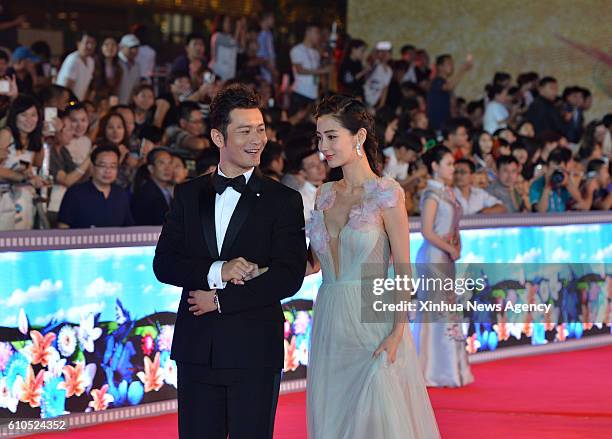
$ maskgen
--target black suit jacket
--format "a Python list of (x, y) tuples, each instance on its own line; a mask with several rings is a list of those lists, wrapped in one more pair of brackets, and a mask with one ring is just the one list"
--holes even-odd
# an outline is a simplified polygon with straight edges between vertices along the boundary
[(556, 107), (554, 103), (539, 95), (532, 103), (525, 114), (526, 119), (533, 124), (536, 135), (539, 136), (546, 131), (553, 131), (564, 135), (566, 128), (566, 124), (563, 120), (559, 111)]
[(131, 203), (131, 209), (133, 218), (136, 225), (160, 225), (164, 224), (164, 220), (169, 207), (161, 190), (152, 180), (148, 180), (134, 193)]
[[(157, 278), (162, 282), (183, 288), (176, 321), (171, 357), (179, 361), (210, 365), (215, 368), (282, 367), (284, 354), (284, 315), (279, 301), (296, 293), (303, 283), (307, 257), (302, 200), (299, 193), (262, 175), (256, 170), (249, 180), (247, 188), (242, 194), (231, 219), (225, 236), (221, 254), (217, 254), (215, 226), (215, 194), (210, 173), (176, 187), (173, 201), (157, 245), (153, 266)], [(214, 311), (201, 316), (194, 316), (188, 309), (188, 291), (197, 289), (209, 290), (207, 277), (211, 264), (218, 260), (228, 261), (240, 256), (263, 267), (269, 267), (268, 271), (243, 285), (227, 284), (226, 288), (218, 291), (221, 313)]]

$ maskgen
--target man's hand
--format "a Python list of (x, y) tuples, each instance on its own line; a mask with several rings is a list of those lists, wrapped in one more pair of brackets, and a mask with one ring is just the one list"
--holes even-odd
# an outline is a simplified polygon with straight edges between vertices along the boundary
[(263, 274), (267, 271), (268, 271), (268, 267), (263, 267), (261, 268), (257, 268), (250, 273), (243, 279), (242, 280), (236, 279), (232, 279), (231, 282), (232, 283), (236, 285), (243, 285), (248, 281), (253, 279)]
[(241, 257), (240, 257), (224, 263), (221, 271), (222, 281), (227, 282), (233, 280), (245, 280), (249, 274), (258, 269), (257, 264), (252, 263)]
[(194, 315), (199, 316), (212, 311), (216, 311), (217, 307), (214, 301), (216, 290), (206, 291), (202, 290), (189, 291), (189, 297), (186, 301), (191, 305), (188, 310), (194, 314)]

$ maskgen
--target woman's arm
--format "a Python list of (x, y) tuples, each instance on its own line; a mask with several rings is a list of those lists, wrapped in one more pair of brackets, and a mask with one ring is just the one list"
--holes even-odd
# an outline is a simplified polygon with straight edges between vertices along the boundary
[(211, 37), (210, 44), (210, 48), (211, 58), (209, 63), (209, 67), (212, 68), (212, 67), (216, 61), (216, 41), (218, 33), (216, 31)]
[[(404, 278), (403, 276), (412, 277), (410, 262), (410, 242), (408, 217), (405, 206), (405, 195), (402, 194), (394, 207), (389, 208), (382, 210), (384, 225), (385, 229), (389, 238), (395, 275)], [(405, 329), (406, 319), (406, 312), (395, 312), (393, 329), (391, 335), (401, 338)], [(409, 301), (411, 298), (411, 291), (395, 291), (396, 303), (402, 303), (402, 301)]]
[(88, 156), (85, 161), (74, 170), (72, 172), (68, 173), (62, 170), (57, 173), (56, 179), (55, 179), (57, 183), (66, 187), (70, 187), (78, 182), (87, 172), (91, 163)]
[(320, 262), (317, 257), (311, 246), (309, 246), (308, 249), (308, 258), (307, 260), (305, 276), (308, 276), (315, 273), (319, 272), (321, 268), (320, 266)]
[(7, 180), (14, 183), (21, 183), (26, 181), (26, 177), (25, 174), (6, 168), (0, 167), (0, 180)]
[(451, 254), (455, 249), (453, 246), (433, 231), (433, 226), (438, 207), (438, 204), (436, 200), (430, 198), (425, 201), (422, 214), (421, 212), (422, 220), (422, 229), (421, 233), (426, 240), (441, 250)]

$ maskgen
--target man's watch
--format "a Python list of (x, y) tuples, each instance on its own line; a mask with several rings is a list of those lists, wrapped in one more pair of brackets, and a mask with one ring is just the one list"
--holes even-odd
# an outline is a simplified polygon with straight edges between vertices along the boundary
[(217, 309), (218, 313), (221, 313), (221, 310), (219, 301), (218, 296), (216, 291), (213, 298), (213, 301)]

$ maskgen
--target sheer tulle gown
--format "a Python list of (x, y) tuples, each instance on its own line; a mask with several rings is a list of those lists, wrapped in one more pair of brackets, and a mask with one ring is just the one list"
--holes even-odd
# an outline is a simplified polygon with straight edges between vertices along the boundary
[[(307, 384), (308, 439), (386, 439), (439, 438), (438, 429), (417, 358), (412, 337), (407, 325), (395, 362), (389, 366), (385, 352), (375, 359), (372, 354), (392, 329), (394, 323), (361, 323), (361, 267), (363, 263), (378, 264), (386, 271), (390, 257), (390, 244), (383, 225), (381, 210), (404, 202), (404, 192), (393, 179), (383, 178), (369, 181), (364, 186), (362, 202), (351, 209), (348, 222), (341, 230), (339, 237), (329, 237), (324, 220), (324, 211), (334, 206), (335, 192), (331, 182), (323, 185), (307, 229), (312, 247), (321, 263), (323, 281), (314, 306), (313, 321)], [(337, 255), (337, 268), (332, 255)]]

